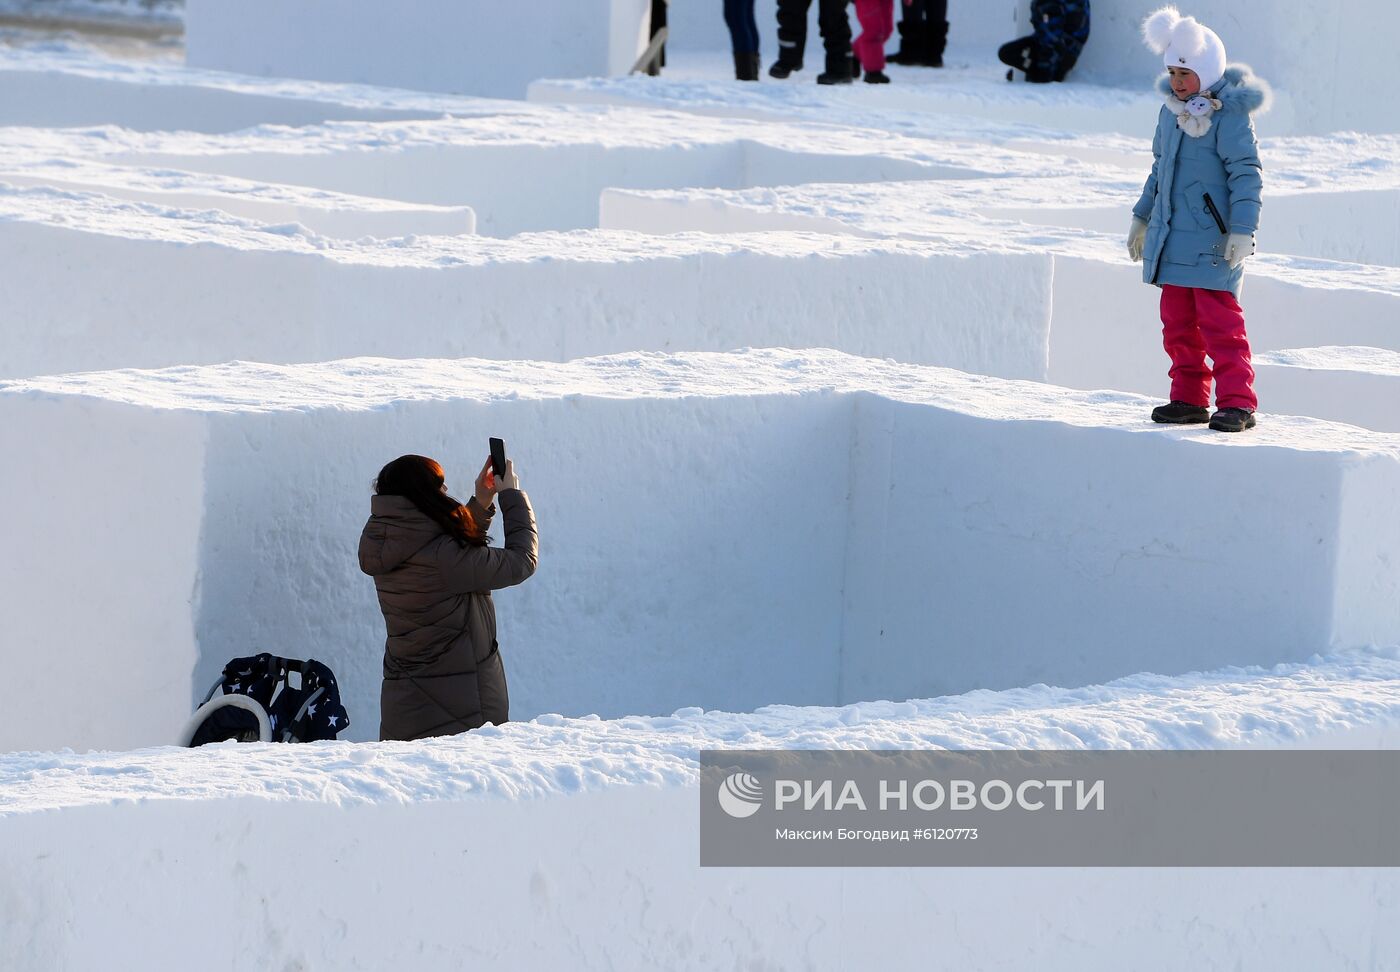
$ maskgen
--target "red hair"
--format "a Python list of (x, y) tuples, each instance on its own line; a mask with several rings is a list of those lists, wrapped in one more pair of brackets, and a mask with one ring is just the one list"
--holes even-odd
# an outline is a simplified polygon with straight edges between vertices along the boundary
[(454, 499), (444, 491), (445, 477), (441, 465), (433, 459), (416, 455), (404, 455), (388, 463), (380, 472), (375, 484), (377, 494), (405, 497), (419, 510), (433, 520), (461, 546), (485, 546), (486, 538), (468, 507)]

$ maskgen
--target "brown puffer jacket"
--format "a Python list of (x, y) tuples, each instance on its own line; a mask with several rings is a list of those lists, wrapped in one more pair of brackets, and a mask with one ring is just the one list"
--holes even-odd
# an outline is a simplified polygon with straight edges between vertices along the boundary
[[(360, 568), (374, 579), (387, 629), (381, 696), (381, 740), (406, 740), (459, 733), (491, 722), (500, 725), (508, 720), (508, 693), (496, 638), (496, 618), (490, 591), (522, 583), (535, 572), (538, 554), (536, 523), (527, 495), (519, 490), (504, 490), (496, 496), (505, 520), (505, 548), (481, 546), (462, 547), (405, 497), (372, 496), (372, 513), (362, 533), (359, 549)], [(483, 511), (473, 498), (468, 504), (484, 529), (493, 511)]]

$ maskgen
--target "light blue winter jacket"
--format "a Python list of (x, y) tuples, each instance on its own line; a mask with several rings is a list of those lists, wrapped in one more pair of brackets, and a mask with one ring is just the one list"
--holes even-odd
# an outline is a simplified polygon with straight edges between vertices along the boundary
[[(1250, 115), (1267, 109), (1271, 96), (1270, 88), (1245, 65), (1230, 65), (1211, 93), (1224, 104), (1212, 117), (1208, 131), (1196, 138), (1179, 129), (1176, 115), (1165, 105), (1161, 108), (1153, 144), (1154, 164), (1133, 214), (1148, 223), (1143, 252), (1143, 278), (1148, 283), (1231, 291), (1238, 298), (1243, 278), (1243, 266), (1232, 270), (1223, 256), (1229, 233), (1255, 234), (1260, 220), (1262, 179), (1257, 141)], [(1166, 97), (1174, 97), (1166, 74), (1157, 85)], [(1222, 231), (1204, 198), (1209, 195), (1226, 229)]]

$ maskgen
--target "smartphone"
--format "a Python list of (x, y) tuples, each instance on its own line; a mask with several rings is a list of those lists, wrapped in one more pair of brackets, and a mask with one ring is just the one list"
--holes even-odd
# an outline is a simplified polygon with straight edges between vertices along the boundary
[(491, 437), (489, 441), (493, 471), (498, 483), (500, 479), (506, 473), (506, 458), (504, 442), (499, 438)]

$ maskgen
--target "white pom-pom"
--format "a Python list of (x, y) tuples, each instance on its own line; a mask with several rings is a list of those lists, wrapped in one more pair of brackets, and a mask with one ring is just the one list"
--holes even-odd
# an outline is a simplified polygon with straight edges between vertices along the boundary
[(1147, 46), (1156, 53), (1164, 53), (1172, 41), (1173, 30), (1182, 20), (1181, 16), (1174, 6), (1165, 6), (1147, 17), (1142, 26), (1142, 35)]
[(1188, 57), (1195, 57), (1199, 55), (1205, 50), (1207, 42), (1203, 26), (1194, 17), (1186, 17), (1173, 26), (1171, 32), (1171, 46), (1177, 52)]

